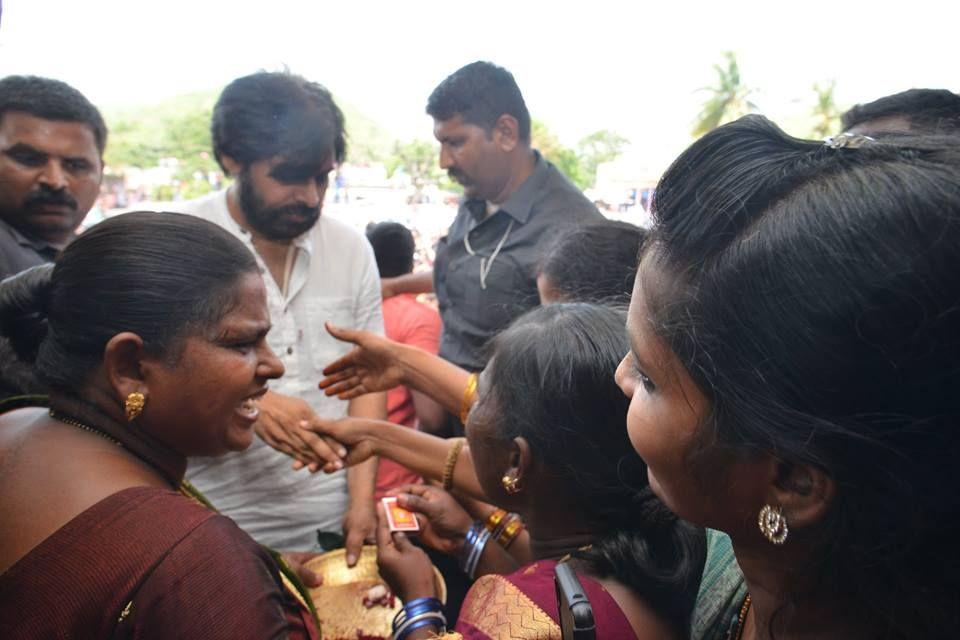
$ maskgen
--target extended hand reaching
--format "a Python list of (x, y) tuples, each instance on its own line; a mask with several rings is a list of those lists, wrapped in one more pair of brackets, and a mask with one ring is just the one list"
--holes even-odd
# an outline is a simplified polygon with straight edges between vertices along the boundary
[(336, 395), (341, 399), (348, 400), (369, 393), (389, 390), (403, 383), (403, 371), (396, 353), (399, 344), (371, 332), (345, 329), (326, 323), (325, 327), (330, 334), (339, 340), (353, 343), (358, 346), (326, 367), (322, 372), (326, 377), (320, 381), (319, 386), (329, 396)]
[(344, 467), (343, 457), (347, 455), (347, 450), (335, 440), (318, 433), (308, 427), (319, 419), (307, 403), (300, 399), (269, 392), (260, 401), (260, 417), (254, 426), (256, 433), (270, 446), (292, 457), (303, 464), (311, 464), (317, 469), (322, 468), (328, 472), (336, 471)]
[(317, 438), (322, 438), (324, 443), (335, 443), (343, 455), (339, 465), (325, 465), (307, 458), (298, 456), (294, 466), (295, 470), (307, 467), (312, 474), (322, 469), (328, 473), (344, 468), (360, 464), (376, 454), (371, 436), (371, 425), (375, 425), (378, 421), (365, 418), (346, 417), (335, 420), (327, 420), (317, 417), (312, 420), (301, 422), (301, 428), (309, 431)]

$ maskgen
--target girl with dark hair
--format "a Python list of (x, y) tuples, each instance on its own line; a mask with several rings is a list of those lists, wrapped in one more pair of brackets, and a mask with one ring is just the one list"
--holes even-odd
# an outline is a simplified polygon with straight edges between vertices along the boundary
[(960, 530), (960, 440), (955, 433), (960, 416), (960, 154), (955, 140), (887, 139), (883, 142), (845, 134), (824, 144), (790, 138), (764, 118), (749, 116), (704, 135), (673, 163), (656, 190), (653, 227), (644, 247), (628, 319), (631, 349), (617, 371), (618, 383), (631, 401), (627, 422), (632, 444), (647, 463), (651, 488), (681, 518), (728, 533), (745, 582), (724, 581), (709, 560), (694, 622), (694, 636), (709, 638), (929, 638), (954, 636), (960, 620), (960, 569), (956, 544)]
[[(578, 302), (538, 308), (523, 316), (493, 340), (491, 361), (479, 379), (430, 354), (368, 333), (329, 328), (333, 334), (359, 346), (328, 368), (322, 386), (344, 398), (401, 383), (430, 393), (450, 411), (461, 412), (465, 419), (466, 446), (381, 422), (347, 419), (322, 425), (323, 432), (349, 447), (348, 464), (379, 454), (499, 507), (476, 524), (448, 493), (436, 487), (410, 486), (400, 491), (399, 504), (423, 515), (424, 541), (442, 550), (459, 555), (469, 576), (487, 573), (474, 583), (460, 612), (456, 631), (465, 638), (560, 638), (554, 579), (557, 561), (569, 557), (589, 596), (599, 638), (685, 638), (704, 559), (703, 533), (674, 517), (648, 489), (643, 461), (633, 455), (623, 426), (628, 403), (614, 383), (613, 372), (626, 345), (623, 311)], [(399, 533), (392, 536), (382, 521), (378, 538), (380, 571), (402, 600), (427, 603), (435, 595), (427, 556)], [(408, 636), (401, 626), (395, 637), (418, 638), (442, 625), (430, 623)], [(523, 524), (530, 535), (517, 538)], [(424, 615), (423, 606), (408, 615)], [(514, 558), (526, 560), (519, 568)]]
[(0, 634), (7, 639), (50, 637), (316, 638), (314, 619), (300, 590), (284, 588), (297, 578), (228, 519), (207, 508), (182, 480), (188, 455), (212, 456), (249, 447), (258, 415), (257, 400), (284, 368), (264, 340), (270, 326), (263, 283), (252, 255), (226, 231), (195, 217), (175, 214), (131, 213), (106, 220), (72, 242), (54, 264), (37, 267), (0, 284), (0, 330), (21, 358), (32, 363), (39, 384), (49, 392), (49, 408), (21, 407), (0, 415)]
[(541, 304), (578, 301), (627, 306), (636, 274), (637, 256), (644, 238), (644, 229), (627, 222), (605, 220), (600, 222), (577, 226), (559, 235), (544, 253), (537, 268), (537, 286)]

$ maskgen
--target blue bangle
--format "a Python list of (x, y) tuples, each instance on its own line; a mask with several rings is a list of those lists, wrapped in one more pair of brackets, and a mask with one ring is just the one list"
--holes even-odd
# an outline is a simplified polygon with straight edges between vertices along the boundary
[(405, 640), (411, 633), (417, 629), (430, 625), (438, 627), (438, 629), (442, 630), (444, 626), (440, 618), (427, 618), (429, 619), (419, 620), (406, 628), (401, 636), (397, 636), (394, 640)]
[(465, 568), (482, 532), (486, 530), (485, 524), (481, 521), (476, 521), (467, 532), (464, 545), (461, 551), (461, 568)]
[(393, 617), (392, 628), (394, 632), (403, 625), (406, 621), (422, 614), (431, 613), (441, 613), (443, 608), (442, 602), (438, 599), (434, 597), (422, 597), (411, 601), (405, 604), (399, 612)]
[(428, 624), (435, 625), (441, 629), (444, 629), (446, 625), (446, 619), (441, 612), (427, 612), (405, 621), (401, 626), (393, 628), (393, 636), (394, 640), (401, 640), (407, 636), (413, 629), (422, 627)]
[(403, 608), (406, 609), (429, 603), (442, 608), (442, 603), (438, 598), (434, 597), (421, 597), (405, 603), (404, 604)]

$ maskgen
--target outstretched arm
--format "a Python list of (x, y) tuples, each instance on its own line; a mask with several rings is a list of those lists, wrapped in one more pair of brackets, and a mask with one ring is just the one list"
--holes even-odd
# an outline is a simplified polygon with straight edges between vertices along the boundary
[[(448, 440), (384, 421), (345, 418), (336, 421), (316, 420), (303, 425), (316, 433), (334, 438), (348, 449), (345, 461), (347, 465), (357, 464), (373, 456), (382, 456), (393, 460), (422, 476), (441, 481), (451, 451), (456, 444), (456, 440)], [(485, 501), (489, 501), (480, 486), (473, 465), (469, 447), (463, 446), (453, 465), (451, 480), (453, 487), (464, 494)]]
[(339, 328), (328, 323), (326, 327), (329, 333), (337, 339), (355, 344), (355, 348), (326, 367), (323, 372), (326, 377), (319, 384), (328, 396), (335, 395), (342, 399), (350, 399), (369, 393), (386, 390), (402, 384), (429, 396), (454, 415), (459, 415), (462, 407), (464, 392), (470, 373), (424, 350), (395, 342), (370, 332)]
[(405, 293), (412, 293), (416, 294), (433, 292), (433, 269), (429, 270), (410, 273), (399, 276), (381, 279), (381, 290), (382, 298), (386, 299), (393, 296)]

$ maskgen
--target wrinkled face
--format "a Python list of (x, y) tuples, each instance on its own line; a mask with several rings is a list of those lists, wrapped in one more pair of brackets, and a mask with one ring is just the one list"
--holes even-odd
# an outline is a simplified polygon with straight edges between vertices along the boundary
[(495, 135), (486, 131), (482, 127), (464, 122), (461, 116), (457, 115), (444, 121), (434, 120), (434, 135), (441, 144), (439, 162), (440, 168), (447, 171), (450, 177), (464, 187), (465, 195), (469, 198), (491, 200), (501, 193), (510, 177), (504, 174), (505, 164), (503, 154), (498, 145)]
[[(617, 384), (631, 401), (627, 417), (627, 429), (633, 447), (646, 463), (651, 488), (669, 508), (681, 517), (696, 524), (726, 531), (756, 530), (756, 508), (763, 504), (763, 493), (767, 486), (765, 471), (768, 467), (759, 462), (741, 461), (726, 461), (716, 464), (704, 461), (695, 473), (689, 456), (699, 445), (699, 431), (710, 410), (710, 403), (676, 356), (654, 332), (645, 298), (644, 283), (653, 284), (657, 278), (641, 265), (632, 295), (627, 326), (631, 349), (621, 362), (616, 373)], [(704, 455), (716, 462), (709, 450)]]
[(293, 239), (311, 229), (319, 218), (328, 183), (329, 174), (335, 166), (332, 157), (315, 167), (299, 165), (279, 156), (255, 162), (243, 169), (238, 178), (239, 185), (238, 200), (247, 222), (252, 229), (268, 239), (281, 241)]
[(84, 123), (48, 120), (21, 112), (6, 112), (0, 121), (0, 217), (29, 237), (57, 244), (66, 242), (93, 205), (99, 192), (102, 175), (102, 164), (92, 129)]
[(180, 357), (173, 365), (166, 363), (151, 368), (152, 375), (147, 380), (148, 401), (143, 416), (144, 428), (176, 450), (188, 456), (196, 455), (211, 456), (247, 449), (252, 442), (254, 425), (259, 415), (257, 401), (266, 390), (268, 380), (280, 377), (285, 372), (282, 364), (265, 342), (270, 323), (266, 300), (266, 291), (261, 277), (255, 273), (242, 276), (236, 286), (235, 305), (215, 326), (199, 334), (186, 337)]

